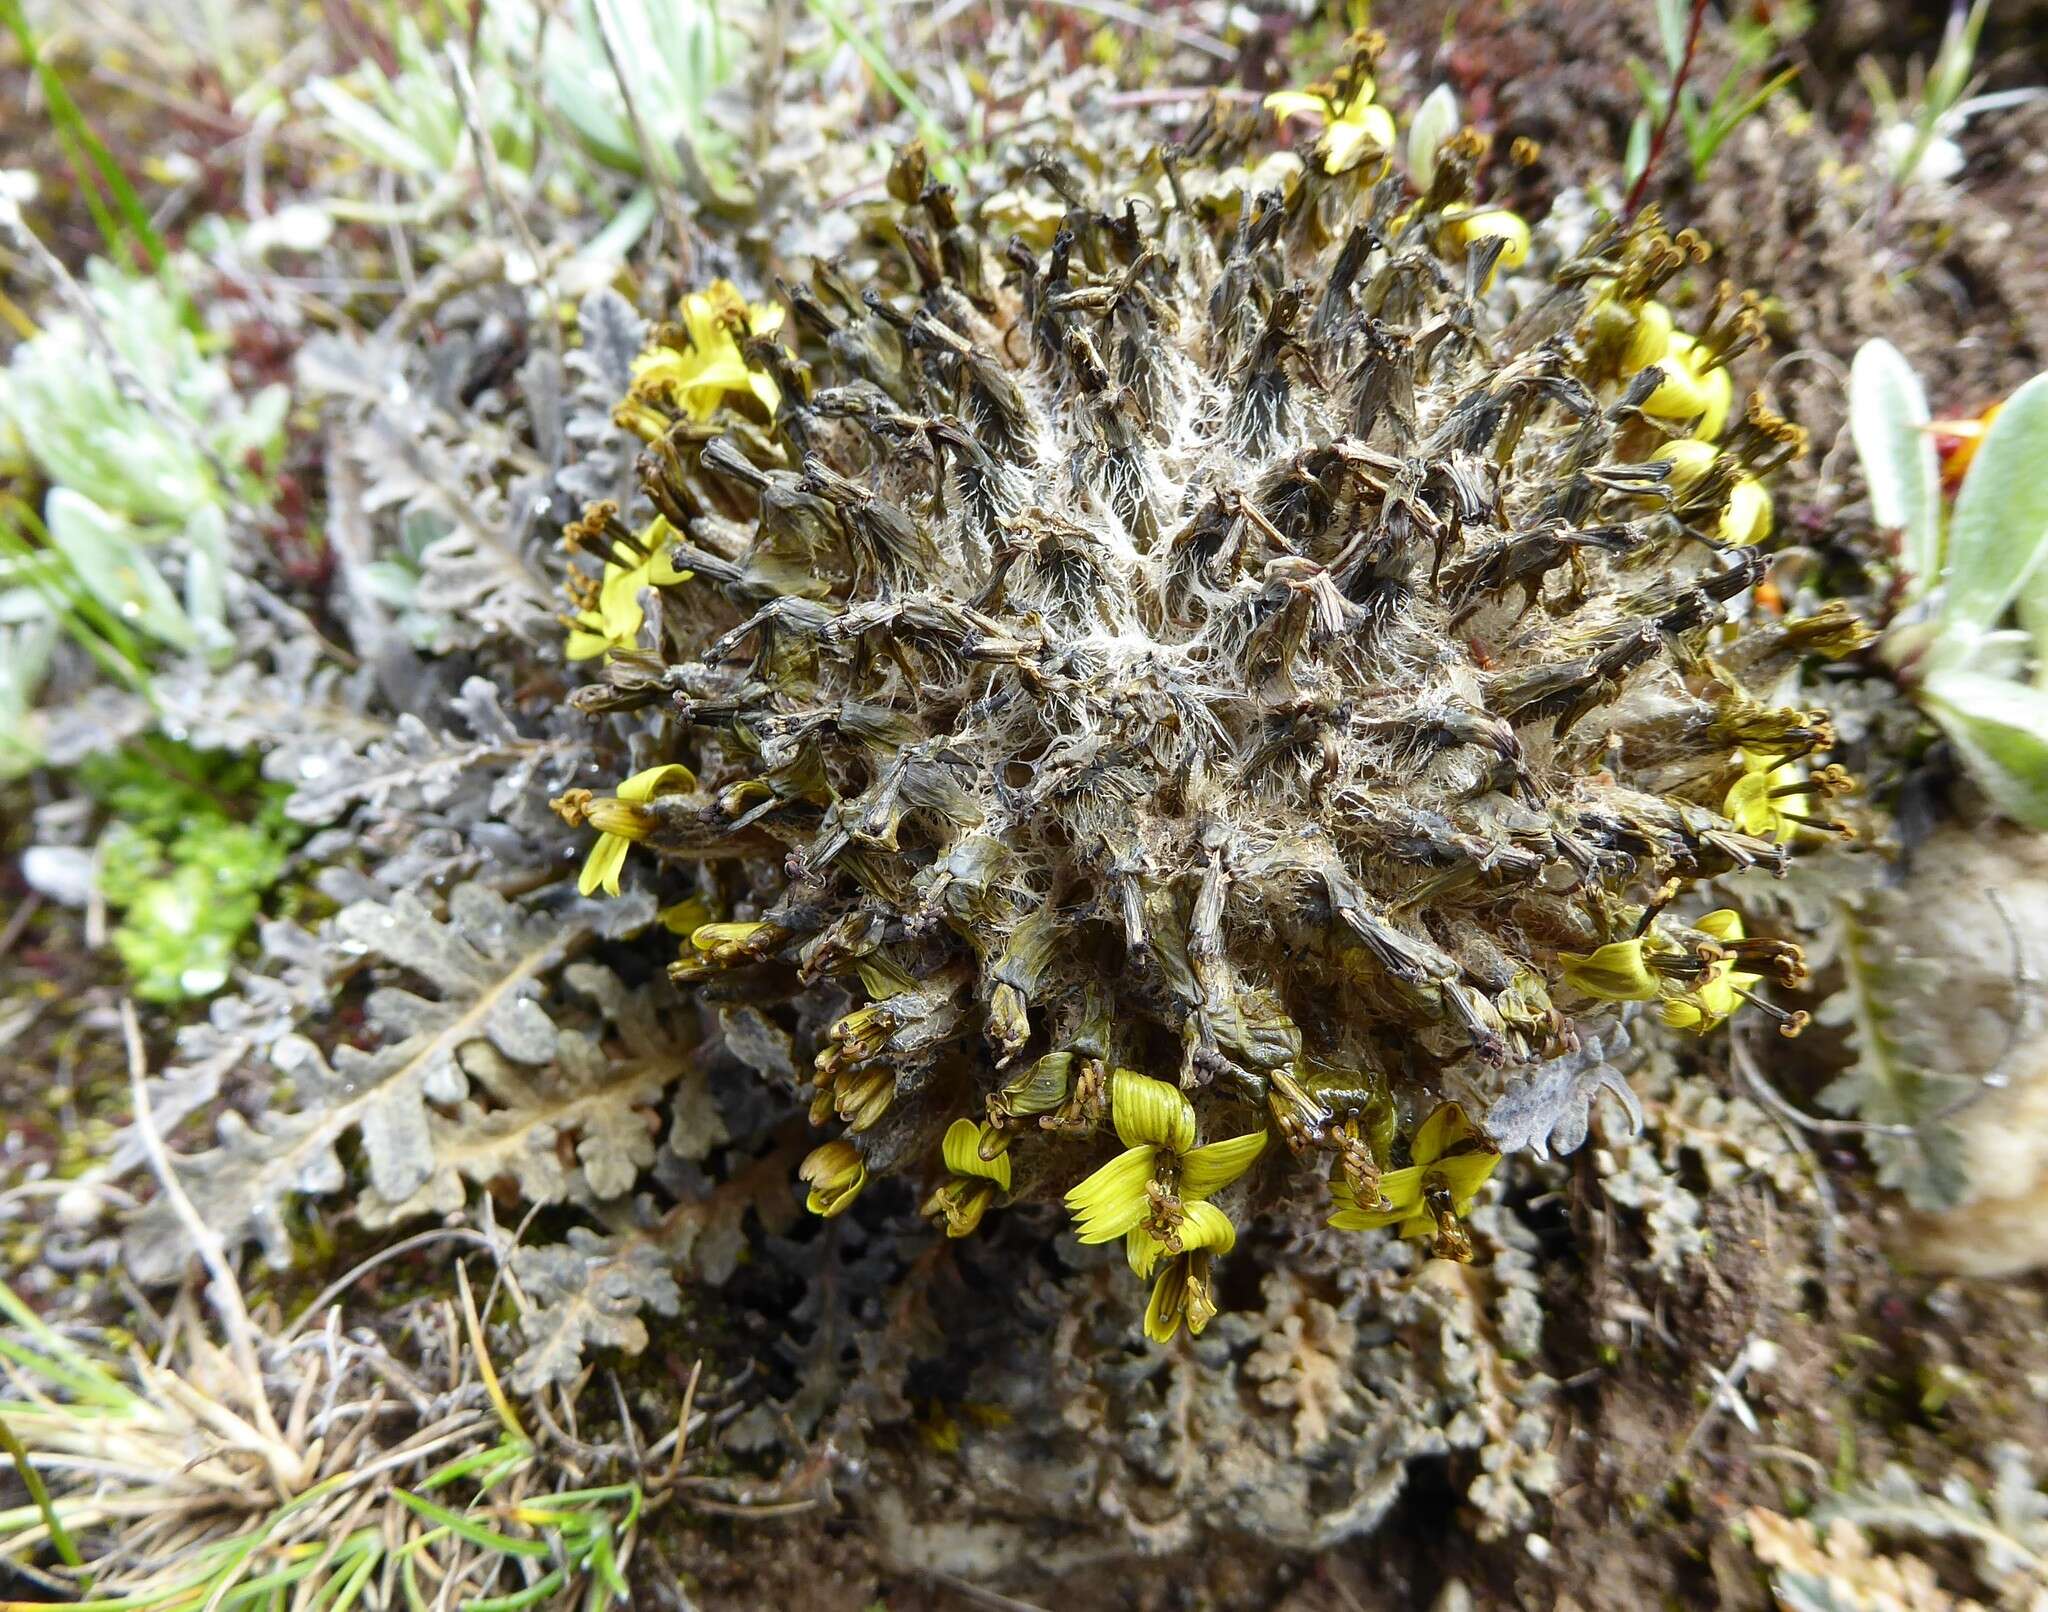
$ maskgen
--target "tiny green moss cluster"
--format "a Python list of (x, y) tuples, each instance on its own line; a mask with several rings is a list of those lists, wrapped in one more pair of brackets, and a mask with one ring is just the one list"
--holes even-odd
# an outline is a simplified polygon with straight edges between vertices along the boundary
[(1099, 186), (1045, 155), (1004, 205), (972, 216), (911, 150), (890, 177), (896, 208), (870, 274), (823, 266), (763, 308), (718, 285), (657, 334), (619, 418), (647, 441), (641, 480), (660, 518), (637, 533), (599, 504), (570, 535), (607, 564), (577, 600), (577, 655), (607, 657), (582, 706), (660, 715), (654, 762), (608, 796), (574, 791), (557, 808), (603, 834), (586, 883), (615, 888), (629, 848), (653, 854), (688, 986), (802, 1026), (804, 1005), (845, 998), (815, 1042), (812, 1120), (835, 1134), (805, 1164), (814, 1209), (839, 1213), (877, 1173), (906, 1172), (955, 1235), (1010, 1198), (1069, 1197), (1086, 1241), (1126, 1235), (1140, 1275), (1162, 1264), (1153, 1335), (1207, 1319), (1206, 1269), (1252, 1209), (1338, 1205), (1340, 1224), (1436, 1231), (1439, 1252), (1465, 1250), (1456, 1217), (1492, 1147), (1471, 1120), (1526, 1064), (1570, 1050), (1582, 1015), (1616, 999), (1658, 1003), (1670, 1023), (1710, 1030), (1763, 976), (1797, 974), (1795, 949), (1747, 937), (1732, 913), (1686, 923), (1665, 910), (1694, 880), (1782, 862), (1827, 720), (1753, 698), (1792, 658), (1854, 641), (1846, 616), (1787, 621), (1736, 608), (1763, 574), (1771, 511), (1760, 482), (1799, 438), (1757, 402), (1736, 410), (1727, 363), (1759, 338), (1754, 303), (1722, 289), (1676, 319), (1657, 292), (1705, 255), (1649, 218), (1561, 252), (1473, 195), (1486, 147), (1469, 132), (1441, 143), (1424, 185), (1392, 168), (1368, 102), (1370, 47), (1318, 101), (1328, 126), (1307, 162), (1270, 151), (1271, 127), (1207, 122), (1190, 140)]

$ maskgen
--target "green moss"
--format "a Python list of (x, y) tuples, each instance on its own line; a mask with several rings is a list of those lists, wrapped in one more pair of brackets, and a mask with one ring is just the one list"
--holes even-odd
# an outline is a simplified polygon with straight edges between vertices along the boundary
[(261, 916), (266, 898), (284, 874), (289, 851), (303, 832), (282, 811), (287, 789), (262, 780), (253, 758), (213, 755), (154, 737), (82, 766), (80, 781), (117, 819), (101, 842), (100, 887), (121, 918), (111, 937), (141, 999), (169, 1002), (207, 997), (227, 983), (236, 952)]

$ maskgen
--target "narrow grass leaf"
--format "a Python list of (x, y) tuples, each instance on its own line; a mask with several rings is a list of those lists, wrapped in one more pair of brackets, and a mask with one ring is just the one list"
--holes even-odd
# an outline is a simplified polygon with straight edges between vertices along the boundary
[(544, 1600), (561, 1588), (566, 1579), (563, 1568), (557, 1567), (524, 1589), (501, 1596), (471, 1600), (464, 1603), (464, 1612), (519, 1612)]
[[(166, 256), (165, 245), (129, 182), (70, 95), (60, 74), (41, 56), (40, 48), (20, 0), (0, 0), (0, 16), (18, 41), (27, 68), (34, 73), (49, 104), (50, 119), (78, 176), (80, 191), (111, 253), (120, 256), (131, 239), (153, 270), (162, 270)], [(109, 197), (118, 223), (107, 213)]]
[(512, 1555), (543, 1559), (550, 1555), (550, 1548), (544, 1541), (515, 1539), (475, 1522), (406, 1490), (394, 1490), (401, 1502), (421, 1516), (447, 1529), (455, 1535), (478, 1547)]
[(21, 1442), (8, 1423), (0, 1418), (0, 1446), (12, 1459), (15, 1471), (44, 1520), (53, 1545), (66, 1565), (76, 1570), (83, 1566), (82, 1557), (51, 1500), (46, 1487)]

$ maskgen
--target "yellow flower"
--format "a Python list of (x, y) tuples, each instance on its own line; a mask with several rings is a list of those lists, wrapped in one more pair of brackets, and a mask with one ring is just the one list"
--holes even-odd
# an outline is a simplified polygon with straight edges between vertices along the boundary
[(701, 923), (689, 932), (690, 945), (712, 963), (722, 967), (760, 960), (787, 936), (787, 931), (765, 921), (721, 921)]
[(1393, 1227), (1400, 1237), (1432, 1237), (1431, 1254), (1463, 1263), (1472, 1257), (1472, 1245), (1460, 1219), (1469, 1212), (1474, 1197), (1499, 1162), (1500, 1152), (1454, 1102), (1437, 1107), (1419, 1128), (1411, 1144), (1411, 1164), (1380, 1176), (1377, 1202), (1369, 1208), (1359, 1205), (1354, 1189), (1341, 1177), (1333, 1183), (1333, 1196), (1340, 1205), (1327, 1222), (1337, 1229), (1366, 1230)]
[(964, 1237), (975, 1230), (998, 1190), (1007, 1194), (1011, 1189), (1011, 1165), (1002, 1134), (986, 1124), (962, 1117), (950, 1124), (942, 1143), (942, 1157), (950, 1178), (926, 1202), (922, 1213), (944, 1217), (948, 1238)]
[[(1687, 990), (1668, 992), (1659, 1010), (1665, 1024), (1705, 1035), (1731, 1015), (1761, 978), (1757, 974), (1737, 971), (1735, 957), (1725, 956), (1705, 964), (1705, 971), (1694, 979)], [(1693, 926), (1716, 942), (1740, 942), (1746, 936), (1740, 915), (1731, 909), (1719, 909), (1698, 919)]]
[[(1715, 530), (1720, 542), (1737, 547), (1750, 546), (1768, 536), (1773, 528), (1773, 507), (1770, 495), (1756, 477), (1745, 474), (1734, 479)], [(1664, 485), (1678, 498), (1683, 498), (1699, 485), (1720, 455), (1711, 442), (1685, 437), (1667, 443), (1652, 456), (1673, 466)], [(1724, 370), (1714, 372), (1726, 376)]]
[(1157, 1273), (1143, 1324), (1148, 1337), (1159, 1343), (1171, 1343), (1184, 1321), (1191, 1335), (1199, 1335), (1217, 1312), (1213, 1281), (1214, 1260), (1234, 1248), (1235, 1229), (1227, 1215), (1210, 1202), (1189, 1202), (1177, 1231), (1178, 1252), (1174, 1252), (1142, 1226), (1133, 1228), (1126, 1236), (1126, 1254), (1132, 1271), (1142, 1280)]
[(614, 897), (620, 893), (620, 876), (630, 845), (646, 837), (651, 825), (648, 814), (636, 810), (657, 795), (694, 789), (696, 781), (688, 767), (673, 763), (648, 768), (620, 782), (614, 797), (594, 797), (580, 807), (584, 820), (600, 830), (599, 838), (590, 851), (578, 881), (578, 892), (586, 897), (600, 889)]
[(858, 1151), (844, 1139), (821, 1144), (808, 1155), (799, 1167), (799, 1177), (809, 1188), (806, 1205), (811, 1212), (827, 1218), (838, 1215), (851, 1205), (866, 1183), (867, 1171)]
[(1605, 1001), (1646, 1001), (1657, 995), (1657, 981), (1647, 965), (1646, 951), (1651, 939), (1646, 935), (1603, 945), (1591, 954), (1559, 953), (1566, 983), (1585, 994)]
[(1674, 317), (1663, 303), (1650, 298), (1633, 309), (1634, 322), (1623, 358), (1623, 369), (1632, 375), (1660, 360), (1666, 353), (1675, 329)]
[(1168, 1230), (1162, 1241), (1172, 1244), (1171, 1226), (1190, 1204), (1209, 1198), (1242, 1175), (1261, 1154), (1267, 1141), (1263, 1130), (1197, 1147), (1194, 1106), (1176, 1085), (1119, 1068), (1110, 1079), (1113, 1127), (1127, 1149), (1066, 1193), (1065, 1204), (1076, 1218), (1079, 1241), (1091, 1244), (1111, 1242), (1150, 1220)]
[(1306, 113), (1323, 119), (1325, 127), (1317, 146), (1326, 174), (1335, 175), (1349, 171), (1371, 156), (1383, 163), (1395, 144), (1396, 133), (1394, 119), (1386, 109), (1373, 103), (1374, 85), (1371, 77), (1361, 75), (1346, 89), (1333, 89), (1324, 94), (1317, 89), (1277, 91), (1266, 96), (1263, 106), (1283, 118)]
[(1691, 433), (1705, 442), (1717, 439), (1725, 427), (1733, 401), (1733, 380), (1725, 366), (1711, 363), (1692, 336), (1674, 330), (1667, 338), (1664, 352), (1654, 360), (1662, 375), (1661, 383), (1642, 406), (1645, 413), (1659, 419), (1696, 422)]
[(645, 618), (639, 597), (643, 589), (688, 581), (692, 573), (672, 566), (666, 550), (676, 535), (666, 520), (658, 515), (637, 538), (638, 551), (621, 538), (613, 543), (594, 602), (573, 616), (565, 654), (573, 662), (635, 646)]
[(706, 926), (712, 909), (701, 897), (693, 896), (657, 911), (656, 920), (671, 933), (687, 937), (697, 930)]
[(1461, 259), (1473, 247), (1496, 237), (1505, 243), (1496, 262), (1496, 269), (1514, 270), (1525, 264), (1530, 251), (1531, 235), (1529, 225), (1516, 213), (1501, 207), (1470, 207), (1459, 203), (1444, 208), (1439, 236), (1440, 248), (1446, 255)]
[(1740, 751), (1745, 774), (1727, 791), (1722, 814), (1747, 834), (1788, 844), (1795, 838), (1810, 807), (1799, 769), (1770, 756)]
[(1682, 497), (1698, 485), (1719, 456), (1719, 451), (1710, 443), (1688, 437), (1668, 442), (1653, 455), (1653, 460), (1670, 463), (1671, 467), (1665, 485), (1674, 495)]
[(1723, 542), (1740, 548), (1753, 545), (1769, 535), (1773, 527), (1773, 509), (1770, 495), (1755, 477), (1744, 475), (1734, 483), (1718, 526), (1718, 535)]
[(779, 402), (779, 392), (772, 377), (749, 366), (741, 343), (746, 335), (771, 336), (781, 329), (785, 311), (777, 304), (748, 304), (734, 285), (720, 278), (703, 291), (687, 294), (680, 305), (680, 345), (658, 344), (636, 358), (633, 366), (634, 394), (657, 398), (694, 421), (708, 421), (730, 395), (750, 395), (772, 414)]

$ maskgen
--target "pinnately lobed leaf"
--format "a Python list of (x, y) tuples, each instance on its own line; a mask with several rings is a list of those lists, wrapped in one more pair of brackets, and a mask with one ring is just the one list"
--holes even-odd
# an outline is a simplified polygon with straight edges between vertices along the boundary
[[(272, 1045), (271, 1063), (295, 1082), (294, 1103), (269, 1109), (251, 1126), (231, 1111), (223, 1118), (218, 1145), (188, 1159), (181, 1173), (194, 1204), (230, 1247), (258, 1240), (276, 1263), (290, 1257), (287, 1212), (296, 1196), (338, 1191), (347, 1178), (337, 1149), (350, 1134), (361, 1134), (373, 1204), (430, 1206), (421, 1195), (434, 1179), (441, 1110), (460, 1104), (471, 1089), (464, 1062), (484, 1051), (493, 1061), (539, 1069), (555, 1061), (559, 1034), (541, 1003), (538, 982), (560, 965), (589, 932), (580, 923), (514, 906), (480, 882), (456, 887), (445, 920), (412, 895), (352, 903), (332, 920), (332, 937), (359, 957), (378, 958), (426, 982), (432, 995), (388, 983), (371, 992), (366, 1007), (382, 1038), (370, 1051), (342, 1043), (329, 1061), (303, 1038), (287, 1037)], [(170, 1208), (159, 1199), (130, 1224), (126, 1244), (130, 1268), (146, 1281), (175, 1279), (193, 1252)]]

